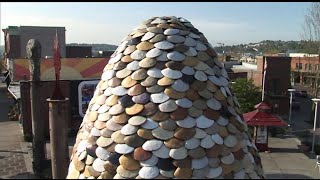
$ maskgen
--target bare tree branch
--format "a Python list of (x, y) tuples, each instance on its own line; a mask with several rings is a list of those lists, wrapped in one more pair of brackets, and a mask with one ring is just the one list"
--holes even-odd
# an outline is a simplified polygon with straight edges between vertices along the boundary
[[(304, 22), (302, 25), (302, 29), (301, 36), (302, 40), (306, 40), (308, 44), (308, 48), (306, 51), (309, 53), (308, 51), (315, 50), (313, 49), (317, 48), (320, 55), (320, 48), (318, 49), (318, 48), (320, 45), (320, 2), (312, 2), (310, 7), (307, 9), (307, 13), (304, 17)], [(313, 90), (313, 95), (317, 97), (317, 96), (319, 89), (319, 69), (315, 69), (313, 68), (308, 72), (312, 74), (308, 75), (313, 76), (314, 80), (311, 84), (312, 92)], [(313, 62), (312, 65), (316, 66)], [(313, 79), (308, 79), (311, 80)]]
[(308, 12), (305, 16), (304, 22), (302, 26), (302, 34), (301, 36), (303, 40), (312, 41), (320, 41), (320, 2), (312, 2), (310, 8), (308, 8)]

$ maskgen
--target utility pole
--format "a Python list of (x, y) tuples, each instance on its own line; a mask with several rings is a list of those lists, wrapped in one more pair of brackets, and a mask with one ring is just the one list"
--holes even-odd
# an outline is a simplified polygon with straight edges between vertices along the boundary
[(315, 110), (314, 121), (313, 136), (312, 144), (312, 148), (311, 152), (314, 153), (315, 138), (316, 129), (317, 121), (317, 114), (318, 110), (317, 106), (318, 108), (318, 103), (320, 100), (320, 99), (316, 98), (313, 98), (312, 100), (315, 104)]
[(303, 84), (302, 79), (300, 68), (300, 64), (301, 64), (301, 68), (302, 70), (302, 65), (300, 61), (300, 57), (299, 55), (298, 65), (298, 69), (299, 83), (302, 84)]
[(315, 98), (319, 98), (316, 96), (318, 96), (319, 82), (318, 83), (319, 79), (319, 74), (320, 68), (319, 70), (320, 66), (320, 46), (318, 49), (318, 62), (319, 63), (315, 64), (316, 73), (315, 82)]
[(293, 91), (294, 93), (295, 89), (288, 89), (288, 90), (290, 94), (290, 102), (289, 117), (289, 121), (288, 126), (291, 126), (291, 119), (292, 109), (292, 105)]
[(31, 78), (30, 85), (31, 108), (32, 122), (32, 129), (33, 139), (32, 143), (33, 157), (33, 169), (36, 175), (41, 177), (42, 169), (44, 168), (45, 154), (45, 144), (44, 121), (41, 117), (41, 105), (39, 96), (40, 92), (40, 68), (41, 48), (41, 44), (35, 39), (30, 39), (26, 46), (27, 57), (29, 60), (30, 80)]

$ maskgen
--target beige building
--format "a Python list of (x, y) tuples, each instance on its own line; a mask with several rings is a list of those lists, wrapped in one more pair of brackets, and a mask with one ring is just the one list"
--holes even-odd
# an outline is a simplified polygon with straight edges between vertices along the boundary
[(42, 49), (41, 55), (43, 58), (48, 57), (53, 57), (53, 43), (55, 35), (57, 29), (59, 40), (61, 57), (66, 57), (65, 27), (56, 27), (34, 26), (8, 26), (8, 28), (1, 30), (4, 32), (5, 46), (5, 52), (7, 53), (7, 57), (14, 58), (22, 58), (26, 57), (26, 45), (29, 39), (36, 39), (40, 42)]

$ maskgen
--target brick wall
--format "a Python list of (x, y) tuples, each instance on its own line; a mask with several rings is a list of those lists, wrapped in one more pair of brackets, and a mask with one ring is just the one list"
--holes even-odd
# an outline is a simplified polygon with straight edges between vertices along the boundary
[(267, 67), (265, 83), (265, 91), (269, 93), (284, 94), (286, 94), (288, 89), (290, 86), (290, 66), (291, 58), (289, 57), (268, 57), (266, 58), (267, 62)]
[(289, 104), (289, 100), (287, 95), (287, 91), (290, 87), (290, 70), (291, 58), (289, 57), (267, 56), (257, 58), (257, 71), (253, 72), (253, 76), (254, 84), (258, 86), (262, 87), (263, 81), (263, 72), (265, 61), (267, 62), (265, 81), (265, 101), (267, 102), (274, 108), (275, 104), (279, 105), (278, 106), (277, 113), (280, 115), (286, 115), (288, 112)]
[[(320, 58), (318, 57), (292, 57), (291, 62), (291, 69), (297, 71), (300, 64), (300, 70), (301, 72), (316, 71), (316, 65), (320, 64)], [(311, 64), (311, 71), (309, 68), (310, 65), (308, 64)]]
[(9, 39), (10, 43), (10, 52), (8, 57), (11, 58), (16, 58), (21, 56), (20, 41), (20, 36), (16, 35), (10, 35)]
[(231, 81), (236, 79), (239, 78), (247, 78), (247, 72), (228, 72), (229, 79), (231, 80)]

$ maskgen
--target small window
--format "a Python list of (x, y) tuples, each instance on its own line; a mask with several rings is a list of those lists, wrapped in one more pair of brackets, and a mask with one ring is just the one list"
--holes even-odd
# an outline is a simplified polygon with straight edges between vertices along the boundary
[(302, 63), (299, 63), (299, 69), (302, 69)]
[(296, 69), (300, 68), (299, 67), (297, 62), (296, 65)]
[(312, 64), (309, 64), (309, 70), (312, 70)]
[(305, 70), (307, 70), (307, 68), (308, 64), (305, 64)]

